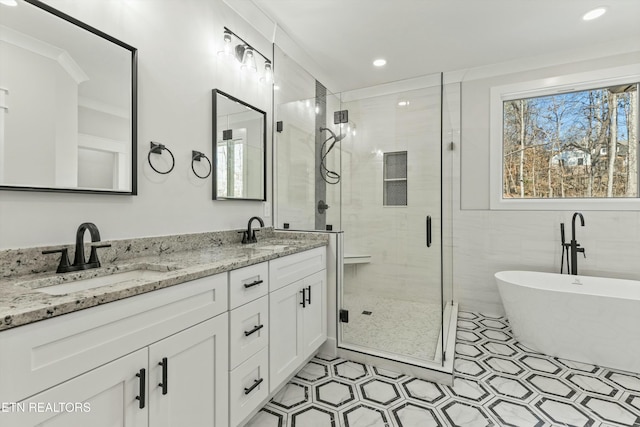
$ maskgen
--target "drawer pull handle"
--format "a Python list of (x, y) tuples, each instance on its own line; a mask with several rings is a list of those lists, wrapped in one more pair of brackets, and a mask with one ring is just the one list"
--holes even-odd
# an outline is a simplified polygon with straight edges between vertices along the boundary
[(262, 324), (259, 325), (254, 327), (252, 330), (248, 331), (244, 331), (245, 336), (249, 336), (263, 328), (265, 326)]
[(251, 283), (245, 284), (244, 285), (245, 288), (250, 288), (254, 286), (256, 286), (264, 282), (263, 280), (257, 280)]
[(244, 388), (244, 394), (247, 395), (250, 393), (263, 382), (263, 378), (259, 378), (261, 379), (254, 380), (254, 384), (248, 388)]
[(298, 292), (302, 293), (302, 302), (300, 302), (300, 303), (304, 309), (306, 306), (306, 288), (304, 288), (300, 291)]
[(143, 367), (136, 375), (139, 379), (139, 395), (135, 397), (139, 402), (139, 408), (142, 409), (145, 407), (146, 397), (146, 392), (145, 394), (146, 386), (146, 371)]
[(162, 382), (157, 385), (162, 388), (162, 394), (165, 395), (168, 393), (168, 360), (165, 356), (160, 363), (159, 361), (158, 365), (163, 367), (162, 368)]
[(311, 286), (310, 284), (307, 288), (308, 293), (307, 298), (307, 304), (310, 305), (311, 305)]

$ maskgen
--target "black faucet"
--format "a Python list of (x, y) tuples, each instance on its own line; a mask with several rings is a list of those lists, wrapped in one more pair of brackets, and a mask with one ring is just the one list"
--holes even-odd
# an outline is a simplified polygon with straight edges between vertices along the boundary
[(583, 253), (583, 254), (586, 259), (585, 248), (580, 247), (576, 240), (576, 232), (575, 228), (576, 218), (578, 217), (580, 218), (581, 226), (584, 226), (585, 224), (583, 215), (579, 212), (574, 212), (572, 219), (572, 235), (570, 243), (570, 254), (571, 258), (570, 267), (570, 272), (573, 276), (578, 274), (577, 263), (577, 252)]
[[(73, 264), (70, 264), (68, 256), (68, 248), (63, 248), (51, 250), (43, 251), (42, 254), (61, 253), (61, 257), (59, 265), (56, 271), (58, 273), (62, 273), (97, 268), (101, 266), (97, 253), (98, 248), (112, 247), (110, 244), (96, 244), (100, 242), (100, 234), (96, 225), (92, 223), (82, 223), (78, 228), (76, 234), (76, 244)], [(89, 261), (86, 261), (84, 249), (84, 234), (88, 229), (90, 233), (92, 243), (97, 243), (91, 245), (91, 249)]]
[(242, 232), (243, 234), (242, 244), (253, 243), (257, 242), (256, 234), (256, 230), (252, 230), (251, 226), (253, 221), (257, 219), (261, 227), (264, 227), (264, 221), (259, 216), (254, 216), (249, 219), (248, 223), (247, 230)]

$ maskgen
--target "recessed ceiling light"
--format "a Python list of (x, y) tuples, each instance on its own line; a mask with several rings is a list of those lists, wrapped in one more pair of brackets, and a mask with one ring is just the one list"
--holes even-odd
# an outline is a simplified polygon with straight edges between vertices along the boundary
[(601, 16), (607, 11), (606, 7), (599, 7), (590, 11), (583, 15), (583, 20), (587, 21), (596, 19), (597, 18)]
[(18, 4), (16, 0), (0, 0), (0, 4), (8, 6), (17, 6), (17, 4)]
[(380, 58), (373, 61), (373, 65), (377, 67), (381, 67), (385, 65), (386, 65), (387, 61), (384, 59)]

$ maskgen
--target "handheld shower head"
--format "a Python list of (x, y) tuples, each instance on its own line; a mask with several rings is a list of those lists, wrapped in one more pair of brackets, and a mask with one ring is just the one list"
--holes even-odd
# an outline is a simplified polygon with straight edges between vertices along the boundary
[(346, 134), (344, 134), (336, 135), (331, 129), (323, 127), (320, 127), (320, 131), (326, 131), (330, 133), (330, 136), (328, 140), (333, 138), (334, 140), (332, 143), (329, 147), (325, 155), (329, 153), (335, 145), (336, 143), (340, 141), (346, 137)]

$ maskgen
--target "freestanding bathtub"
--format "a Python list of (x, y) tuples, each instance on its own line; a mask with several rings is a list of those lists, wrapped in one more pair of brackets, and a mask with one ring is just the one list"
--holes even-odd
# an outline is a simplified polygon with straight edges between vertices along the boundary
[(500, 295), (516, 340), (525, 346), (547, 355), (633, 372), (640, 373), (640, 281), (522, 271), (503, 271), (495, 274)]

